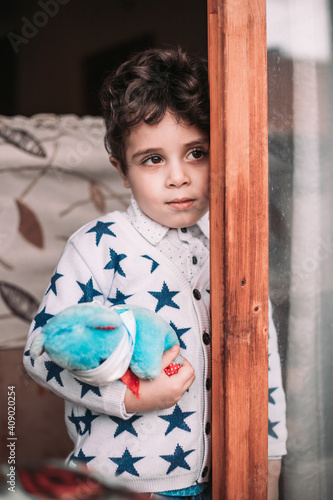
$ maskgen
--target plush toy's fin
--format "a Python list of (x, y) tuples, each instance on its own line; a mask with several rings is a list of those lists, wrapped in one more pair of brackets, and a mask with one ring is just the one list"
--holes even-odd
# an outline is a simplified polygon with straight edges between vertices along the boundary
[(121, 379), (125, 384), (133, 393), (137, 398), (137, 399), (141, 399), (139, 397), (139, 380), (137, 376), (129, 369), (128, 369), (125, 374), (121, 377)]
[(35, 359), (40, 355), (41, 355), (44, 350), (44, 344), (46, 339), (46, 335), (42, 333), (38, 333), (34, 338), (30, 348), (30, 354), (31, 358)]

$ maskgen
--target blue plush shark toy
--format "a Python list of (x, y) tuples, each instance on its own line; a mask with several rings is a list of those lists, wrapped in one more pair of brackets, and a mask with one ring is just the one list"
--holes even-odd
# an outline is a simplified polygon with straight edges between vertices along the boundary
[[(53, 317), (49, 321), (35, 337), (30, 348), (30, 354), (32, 358), (36, 358), (45, 351), (56, 364), (72, 372), (77, 379), (95, 386), (102, 386), (121, 378), (138, 397), (139, 379), (154, 379), (161, 373), (161, 360), (163, 352), (179, 342), (178, 338), (174, 330), (162, 317), (146, 308), (130, 305), (107, 307), (95, 302), (91, 303), (77, 304), (69, 307)], [(166, 370), (167, 375), (175, 374), (183, 363), (180, 354)]]

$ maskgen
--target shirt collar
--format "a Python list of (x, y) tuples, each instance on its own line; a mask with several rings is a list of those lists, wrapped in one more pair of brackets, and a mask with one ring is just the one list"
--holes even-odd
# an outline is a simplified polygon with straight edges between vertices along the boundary
[(141, 210), (133, 196), (131, 198), (131, 204), (127, 211), (130, 221), (137, 231), (150, 243), (155, 246), (160, 242), (169, 230), (169, 228), (156, 222), (150, 218)]
[[(155, 246), (161, 241), (170, 229), (169, 227), (160, 224), (156, 222), (150, 218), (141, 210), (133, 196), (131, 198), (131, 203), (127, 211), (130, 221), (137, 231), (150, 243)], [(207, 239), (209, 237), (209, 216), (207, 212), (198, 222), (197, 224), (200, 229)]]
[(209, 239), (210, 235), (209, 224), (209, 212), (207, 212), (198, 222), (197, 224), (200, 229), (206, 238)]

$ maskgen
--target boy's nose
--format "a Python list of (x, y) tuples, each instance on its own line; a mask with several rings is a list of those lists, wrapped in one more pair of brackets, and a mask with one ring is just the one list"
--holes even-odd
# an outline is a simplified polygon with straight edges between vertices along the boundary
[(167, 176), (166, 182), (169, 188), (170, 187), (180, 187), (182, 186), (190, 183), (190, 179), (185, 166), (181, 165), (181, 164), (177, 162), (169, 166)]

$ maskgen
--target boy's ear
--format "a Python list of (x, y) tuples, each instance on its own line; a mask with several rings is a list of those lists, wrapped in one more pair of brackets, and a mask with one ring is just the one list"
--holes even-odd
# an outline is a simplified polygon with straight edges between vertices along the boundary
[(116, 168), (122, 178), (124, 182), (124, 187), (126, 188), (130, 188), (130, 185), (127, 177), (123, 171), (121, 167), (120, 161), (116, 158), (112, 156), (110, 156), (109, 159), (110, 163)]

